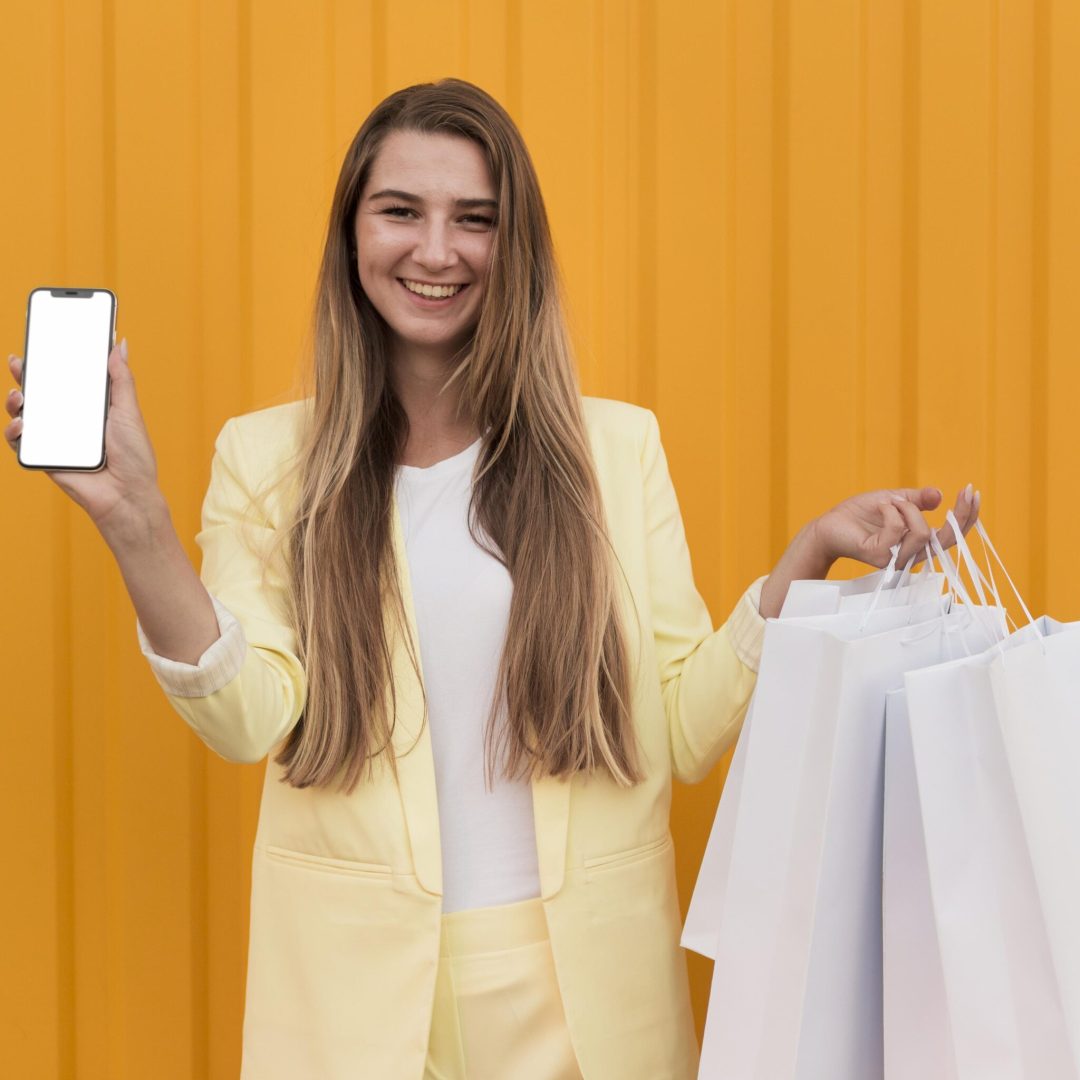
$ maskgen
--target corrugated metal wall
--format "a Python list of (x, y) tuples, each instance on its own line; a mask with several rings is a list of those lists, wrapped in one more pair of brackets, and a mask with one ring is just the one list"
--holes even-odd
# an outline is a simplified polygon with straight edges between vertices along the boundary
[[(935, 484), (950, 494), (970, 480), (983, 490), (984, 518), (1033, 608), (1080, 617), (1080, 579), (1070, 561), (1080, 526), (1075, 436), (1080, 336), (1080, 8), (1071, 0), (815, 0), (544, 0), (245, 2), (146, 3), (142, 0), (7, 0), (0, 38), (4, 352), (22, 353), (26, 293), (37, 284), (107, 285), (119, 294), (119, 319), (177, 527), (192, 556), (214, 437), (226, 417), (286, 399), (302, 352), (320, 242), (340, 158), (366, 113), (393, 88), (450, 74), (476, 81), (502, 100), (523, 129), (540, 175), (571, 297), (584, 391), (644, 403), (657, 411), (687, 523), (699, 585), (718, 622), (804, 521), (849, 494), (878, 485)], [(0, 795), (5, 861), (0, 917), (6, 929), (0, 996), (0, 1050), (8, 1076), (66, 1078), (235, 1077), (238, 1070), (250, 859), (261, 771), (216, 760), (168, 708), (137, 649), (133, 612), (114, 561), (95, 530), (45, 477), (22, 472), (12, 459), (0, 478), (5, 506), (4, 732), (9, 762)], [(678, 791), (675, 815), (683, 902), (687, 902), (723, 778), (719, 768), (705, 784)], [(696, 1009), (703, 1021), (710, 965), (691, 956)]]

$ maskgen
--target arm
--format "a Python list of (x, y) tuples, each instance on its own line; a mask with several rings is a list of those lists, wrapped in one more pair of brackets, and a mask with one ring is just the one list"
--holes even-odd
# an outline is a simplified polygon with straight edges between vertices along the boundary
[[(881, 568), (889, 562), (891, 545), (900, 544), (899, 565), (921, 552), (931, 531), (921, 512), (938, 507), (942, 497), (938, 488), (884, 489), (851, 497), (802, 527), (767, 578), (759, 579), (745, 592), (722, 627), (714, 631), (707, 608), (694, 584), (684, 529), (654, 413), (648, 412), (642, 452), (646, 507), (651, 608), (662, 695), (669, 726), (673, 775), (685, 783), (701, 781), (737, 737), (756, 681), (767, 617), (778, 616), (792, 580), (825, 578), (834, 561), (844, 556)], [(978, 518), (979, 495), (969, 486), (956, 497), (955, 514), (964, 534)], [(948, 523), (936, 532), (944, 548), (956, 543)]]
[(662, 695), (669, 728), (673, 775), (682, 782), (695, 783), (704, 778), (738, 735), (756, 680), (765, 623), (757, 608), (764, 579), (757, 580), (741, 597), (727, 621), (714, 631), (708, 609), (695, 586), (683, 523), (654, 414), (649, 411), (641, 456), (645, 493), (651, 614)]
[[(306, 702), (307, 679), (295, 651), (295, 635), (286, 617), (285, 583), (271, 573), (264, 588), (259, 554), (273, 537), (273, 528), (266, 519), (242, 516), (249, 504), (249, 486), (235, 421), (229, 420), (217, 438), (210, 483), (202, 507), (202, 528), (196, 539), (203, 553), (201, 576), (190, 588), (178, 560), (169, 566), (169, 587), (156, 599), (140, 606), (135, 594), (139, 643), (172, 706), (210, 748), (229, 761), (259, 762), (295, 725)], [(180, 641), (180, 633), (150, 622), (162, 611), (164, 622), (176, 622), (175, 611), (163, 599), (171, 594), (186, 597), (193, 609), (205, 602), (211, 622), (190, 633), (187, 647), (169, 648), (169, 641)], [(151, 580), (144, 548), (141, 562), (129, 560), (133, 583)], [(185, 662), (196, 655), (198, 663)]]

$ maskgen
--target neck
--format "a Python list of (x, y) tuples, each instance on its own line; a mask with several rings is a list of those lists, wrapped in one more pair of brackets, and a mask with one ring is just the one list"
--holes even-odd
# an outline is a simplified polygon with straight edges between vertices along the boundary
[(426, 458), (432, 455), (464, 449), (480, 435), (470, 409), (463, 407), (462, 386), (459, 381), (440, 393), (453, 371), (453, 357), (445, 349), (437, 351), (412, 348), (397, 353), (391, 357), (391, 380), (396, 394), (409, 419), (409, 435), (405, 453), (406, 464), (413, 458)]

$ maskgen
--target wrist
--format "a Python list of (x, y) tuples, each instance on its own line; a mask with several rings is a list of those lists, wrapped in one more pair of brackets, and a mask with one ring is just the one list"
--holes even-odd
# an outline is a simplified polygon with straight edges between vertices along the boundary
[(115, 553), (158, 545), (174, 531), (168, 504), (160, 490), (155, 489), (136, 499), (118, 504), (103, 518), (95, 522), (96, 526), (108, 545)]
[(792, 552), (800, 570), (798, 577), (803, 580), (825, 579), (837, 557), (830, 549), (822, 528), (821, 517), (815, 517), (799, 530), (788, 549)]
[(790, 583), (795, 580), (825, 579), (835, 559), (830, 554), (820, 526), (819, 519), (815, 518), (801, 528), (791, 542), (762, 588), (759, 612), (765, 618), (778, 616), (784, 602)]

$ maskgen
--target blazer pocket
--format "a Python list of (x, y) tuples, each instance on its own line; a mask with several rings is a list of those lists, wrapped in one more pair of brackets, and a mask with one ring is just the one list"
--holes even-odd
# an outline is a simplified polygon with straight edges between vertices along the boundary
[(585, 859), (584, 866), (586, 872), (601, 871), (641, 861), (664, 850), (672, 844), (672, 835), (668, 834), (660, 838), (632, 848), (608, 854)]
[(262, 848), (268, 859), (306, 869), (334, 874), (390, 880), (393, 872), (390, 865), (326, 857), (271, 845), (267, 845)]

